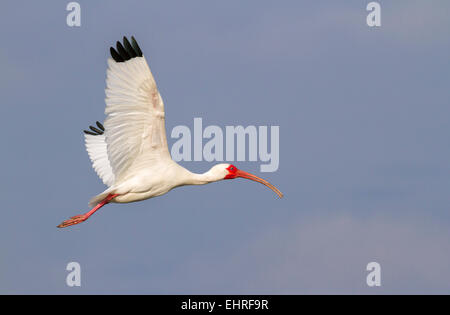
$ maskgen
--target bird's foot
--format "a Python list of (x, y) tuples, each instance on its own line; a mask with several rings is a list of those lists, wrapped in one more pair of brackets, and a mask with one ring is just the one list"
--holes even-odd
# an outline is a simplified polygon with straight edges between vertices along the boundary
[(79, 215), (72, 217), (70, 219), (63, 221), (60, 225), (56, 226), (59, 228), (63, 228), (81, 223), (88, 219), (88, 216), (84, 215)]

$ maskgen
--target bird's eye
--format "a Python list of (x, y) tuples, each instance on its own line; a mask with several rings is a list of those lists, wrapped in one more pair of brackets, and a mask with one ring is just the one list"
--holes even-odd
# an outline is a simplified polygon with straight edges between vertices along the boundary
[(230, 170), (233, 171), (234, 171), (235, 168), (234, 167), (230, 167)]

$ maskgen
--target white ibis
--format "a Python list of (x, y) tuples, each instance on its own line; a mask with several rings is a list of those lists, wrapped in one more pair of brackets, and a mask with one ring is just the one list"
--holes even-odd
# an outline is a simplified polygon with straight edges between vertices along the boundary
[(98, 175), (108, 187), (105, 191), (91, 199), (89, 205), (94, 208), (85, 214), (75, 216), (61, 223), (58, 227), (63, 228), (83, 222), (104, 205), (111, 202), (124, 203), (139, 201), (162, 195), (179, 186), (190, 185), (201, 185), (226, 179), (245, 178), (264, 184), (271, 189), (281, 198), (283, 194), (269, 182), (254, 175), (240, 170), (233, 165), (224, 163), (213, 166), (210, 170), (202, 174), (195, 174), (182, 167), (172, 160), (168, 148), (165, 129), (165, 121), (164, 104), (145, 58), (135, 39), (131, 36), (131, 44), (125, 36), (122, 43), (117, 42), (116, 49), (110, 48), (111, 56), (108, 60), (108, 65), (106, 81), (106, 105), (104, 126), (98, 122), (87, 131), (85, 130), (85, 144), (94, 169)]

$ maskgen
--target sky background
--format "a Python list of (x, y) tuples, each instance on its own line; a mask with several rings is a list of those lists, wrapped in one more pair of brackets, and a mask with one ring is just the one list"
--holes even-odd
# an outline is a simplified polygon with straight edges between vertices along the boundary
[[(184, 294), (450, 293), (450, 88), (450, 3), (446, 1), (381, 1), (381, 28), (369, 28), (366, 23), (366, 1), (91, 1), (81, 0), (81, 28), (66, 26), (66, 1), (2, 1), (0, 16), (0, 134), (1, 146), (0, 293), (79, 294), (103, 293)], [(83, 224), (65, 229), (55, 228), (63, 220), (86, 211), (89, 198), (106, 189), (91, 168), (81, 131), (97, 120), (104, 121), (105, 77), (109, 47), (124, 35), (136, 37), (148, 61), (165, 102), (167, 131), (178, 125), (193, 126), (193, 117), (203, 117), (203, 125), (280, 125), (280, 167), (276, 173), (259, 173), (260, 162), (236, 162), (236, 166), (268, 179), (286, 195), (280, 200), (264, 186), (244, 180), (227, 181), (199, 187), (181, 187), (164, 196), (137, 203), (108, 205)], [(371, 288), (366, 285), (366, 265), (373, 260), (381, 264), (381, 287)], [(81, 287), (66, 286), (66, 265), (73, 260), (81, 264)], [(204, 172), (213, 165), (207, 162), (182, 162), (191, 171)]]

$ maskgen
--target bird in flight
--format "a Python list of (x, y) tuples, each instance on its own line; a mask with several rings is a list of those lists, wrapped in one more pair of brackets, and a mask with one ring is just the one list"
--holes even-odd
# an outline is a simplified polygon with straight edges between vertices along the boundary
[(187, 185), (202, 185), (226, 179), (245, 178), (264, 184), (271, 189), (281, 198), (283, 194), (275, 187), (267, 181), (247, 172), (240, 170), (234, 165), (224, 163), (213, 166), (210, 170), (202, 174), (192, 173), (171, 159), (166, 138), (164, 104), (146, 60), (134, 37), (130, 41), (124, 36), (123, 43), (117, 42), (116, 48), (110, 47), (111, 58), (108, 58), (108, 66), (106, 80), (106, 104), (104, 125), (99, 122), (85, 131), (85, 145), (94, 170), (108, 188), (90, 200), (89, 205), (92, 209), (87, 213), (75, 216), (62, 222), (58, 227), (63, 228), (84, 222), (99, 209), (110, 202), (125, 203), (139, 201), (162, 195), (177, 187)]

